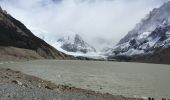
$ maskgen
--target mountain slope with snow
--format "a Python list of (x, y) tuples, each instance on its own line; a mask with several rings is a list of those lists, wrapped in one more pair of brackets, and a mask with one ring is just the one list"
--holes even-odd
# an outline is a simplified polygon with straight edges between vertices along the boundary
[(143, 19), (141, 23), (137, 24), (135, 28), (131, 31), (122, 39), (120, 41), (116, 46), (113, 50), (112, 48), (113, 53), (116, 55), (126, 55), (128, 56), (140, 54), (149, 53), (155, 50), (154, 49), (154, 48), (163, 47), (161, 46), (167, 47), (169, 44), (170, 22), (170, 2), (168, 2), (159, 8), (154, 9), (145, 19)]
[[(120, 41), (114, 48), (110, 49), (107, 55), (114, 57), (119, 56), (133, 57), (146, 55), (153, 55), (159, 51), (161, 51), (170, 48), (170, 1), (166, 3), (159, 8), (156, 8), (148, 14), (146, 18), (143, 19), (140, 23), (136, 25), (136, 27), (132, 30), (123, 38)], [(163, 59), (170, 59), (170, 57), (166, 58)], [(159, 54), (163, 52), (159, 52)]]
[(151, 32), (155, 30), (156, 28), (167, 25), (168, 23), (169, 25), (170, 19), (170, 2), (168, 2), (166, 3), (162, 6), (159, 8), (152, 9), (154, 10), (150, 12), (141, 22), (137, 24), (135, 28), (128, 33), (124, 38), (122, 38), (118, 44), (122, 44), (127, 42), (131, 40), (132, 38), (136, 38), (138, 36), (142, 34), (145, 34), (147, 32)]

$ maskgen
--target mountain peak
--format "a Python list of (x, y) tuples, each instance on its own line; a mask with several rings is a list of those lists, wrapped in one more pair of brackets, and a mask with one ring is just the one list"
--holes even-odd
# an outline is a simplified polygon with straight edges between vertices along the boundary
[(79, 36), (81, 35), (75, 34), (75, 40), (84, 40)]
[(61, 46), (60, 47), (64, 50), (68, 52), (79, 52), (83, 53), (92, 52), (96, 52), (95, 48), (91, 46), (86, 42), (84, 41), (82, 37), (78, 34), (71, 34), (70, 36), (70, 34), (67, 36), (65, 36), (61, 38), (59, 38), (57, 42), (59, 43), (57, 44)]
[(57, 42), (65, 42), (72, 43), (72, 45), (75, 41), (75, 39), (79, 39), (81, 37), (77, 34), (75, 34), (71, 33), (73, 34), (68, 34), (63, 36), (60, 38), (59, 38)]

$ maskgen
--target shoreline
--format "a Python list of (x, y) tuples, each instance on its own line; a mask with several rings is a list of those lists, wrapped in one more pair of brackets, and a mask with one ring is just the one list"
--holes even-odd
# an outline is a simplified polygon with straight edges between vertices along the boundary
[[(32, 95), (34, 99), (33, 100), (41, 100), (43, 96), (47, 95), (48, 98), (45, 99), (49, 100), (53, 100), (57, 99), (64, 100), (69, 100), (69, 98), (71, 98), (75, 100), (114, 100), (144, 100), (141, 98), (133, 98), (121, 96), (117, 96), (106, 93), (104, 94), (97, 92), (89, 90), (82, 89), (74, 87), (72, 87), (68, 85), (57, 85), (49, 81), (44, 80), (36, 77), (35, 76), (27, 75), (19, 71), (14, 71), (8, 68), (1, 68), (0, 71), (0, 91), (6, 91), (5, 94), (1, 92), (0, 93), (0, 99), (3, 100), (13, 99), (14, 100), (26, 100), (30, 98), (31, 97), (29, 93), (30, 93), (30, 91), (38, 93), (34, 95)], [(7, 86), (5, 85), (10, 86), (3, 89), (2, 86)], [(12, 87), (17, 87), (13, 90), (12, 91)], [(44, 94), (40, 93), (43, 91)], [(7, 92), (6, 89), (9, 89)], [(14, 91), (17, 90), (17, 93)], [(41, 98), (39, 99), (35, 99), (36, 98)], [(22, 97), (23, 95), (24, 93), (24, 97)], [(6, 95), (7, 94), (9, 95)], [(49, 96), (50, 95), (52, 96)], [(5, 98), (7, 99), (4, 99)]]

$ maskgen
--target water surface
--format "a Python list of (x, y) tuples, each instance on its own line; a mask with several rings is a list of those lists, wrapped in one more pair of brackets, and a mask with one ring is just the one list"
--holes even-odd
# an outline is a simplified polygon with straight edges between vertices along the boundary
[(53, 60), (38, 60), (34, 61), (20, 62), (14, 63), (10, 63), (0, 64), (0, 67), (6, 67), (21, 71), (27, 74), (34, 75), (41, 78), (52, 81), (53, 82), (59, 84), (71, 84), (76, 87), (93, 90), (98, 91), (105, 93), (110, 93), (116, 95), (123, 95), (132, 97), (133, 96), (146, 97), (150, 96), (160, 98), (165, 97), (170, 98), (170, 65), (149, 64), (135, 63), (114, 62), (94, 61), (73, 61)]

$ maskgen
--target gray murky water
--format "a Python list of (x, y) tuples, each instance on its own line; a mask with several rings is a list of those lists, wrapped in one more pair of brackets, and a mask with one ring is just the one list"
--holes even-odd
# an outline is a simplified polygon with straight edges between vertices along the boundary
[(98, 91), (105, 93), (110, 93), (116, 95), (123, 95), (132, 97), (136, 96), (143, 97), (148, 97), (150, 96), (160, 98), (164, 97), (169, 98), (170, 98), (170, 65), (149, 64), (133, 63), (114, 62), (84, 61), (78, 61), (46, 60), (38, 60), (36, 61), (21, 62), (13, 63), (6, 63), (4, 64), (0, 63), (0, 68), (2, 67), (6, 67), (21, 71), (27, 74), (34, 75), (41, 78), (52, 81), (53, 82), (59, 84), (69, 84), (69, 83), (76, 87), (93, 90)]

